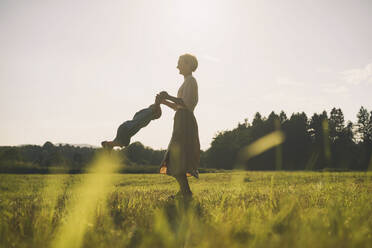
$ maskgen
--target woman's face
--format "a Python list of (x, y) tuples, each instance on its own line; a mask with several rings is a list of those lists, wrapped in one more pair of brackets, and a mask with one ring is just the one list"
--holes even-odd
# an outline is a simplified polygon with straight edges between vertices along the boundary
[(189, 65), (186, 63), (185, 62), (182, 58), (179, 58), (178, 62), (177, 69), (179, 69), (179, 74), (184, 75), (186, 75), (191, 74), (191, 70)]

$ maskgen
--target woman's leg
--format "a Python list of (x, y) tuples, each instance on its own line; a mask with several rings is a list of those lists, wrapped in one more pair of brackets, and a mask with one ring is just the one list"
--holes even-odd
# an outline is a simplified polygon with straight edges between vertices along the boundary
[(180, 175), (175, 177), (180, 186), (180, 192), (185, 196), (191, 196), (192, 194), (191, 190), (189, 186), (188, 180), (186, 175), (184, 174), (185, 175)]

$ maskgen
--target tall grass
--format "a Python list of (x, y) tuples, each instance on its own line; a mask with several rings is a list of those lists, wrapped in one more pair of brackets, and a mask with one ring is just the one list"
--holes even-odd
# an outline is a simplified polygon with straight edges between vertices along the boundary
[[(191, 203), (169, 197), (177, 192), (176, 182), (170, 177), (162, 175), (126, 175), (112, 174), (108, 177), (93, 179), (94, 175), (0, 175), (0, 247), (192, 247), (372, 247), (372, 173), (286, 172), (242, 172), (203, 174), (199, 180), (192, 179), (190, 183), (195, 196)], [(88, 187), (97, 192), (85, 193), (88, 198), (81, 195), (78, 189)], [(106, 189), (101, 192), (98, 188)], [(103, 186), (97, 188), (95, 184)]]

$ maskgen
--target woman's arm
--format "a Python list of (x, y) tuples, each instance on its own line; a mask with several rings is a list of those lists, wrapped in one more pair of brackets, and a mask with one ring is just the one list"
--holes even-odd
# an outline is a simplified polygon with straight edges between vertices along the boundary
[(161, 103), (171, 108), (176, 111), (178, 110), (178, 105), (175, 103), (168, 101), (164, 99), (164, 100), (161, 101)]
[(176, 111), (178, 110), (180, 106), (173, 102), (169, 101), (166, 100), (167, 93), (166, 92), (162, 92), (158, 94), (157, 93), (155, 103), (162, 104), (163, 104)]
[(172, 101), (174, 103), (180, 107), (186, 106), (185, 105), (183, 101), (182, 98), (175, 97), (170, 95), (165, 91), (163, 91), (159, 94), (163, 97), (163, 99)]
[(184, 106), (184, 102), (183, 102), (182, 98), (172, 97), (174, 96), (168, 95), (166, 99), (171, 101), (180, 106)]
[(163, 91), (157, 95), (157, 98), (161, 99), (161, 103), (171, 108), (176, 111), (179, 109), (184, 108), (185, 108), (185, 105), (182, 99), (183, 98), (180, 98), (174, 97), (170, 95), (165, 91)]

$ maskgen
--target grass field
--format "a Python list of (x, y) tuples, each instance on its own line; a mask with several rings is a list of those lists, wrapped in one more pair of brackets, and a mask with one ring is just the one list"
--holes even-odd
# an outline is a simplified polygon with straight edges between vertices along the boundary
[(168, 198), (178, 190), (175, 180), (169, 176), (154, 174), (104, 174), (56, 175), (0, 175), (0, 247), (282, 247), (372, 247), (372, 173), (347, 172), (343, 173), (319, 172), (232, 172), (202, 174), (199, 179), (191, 179), (190, 183), (194, 194), (194, 200), (186, 205), (182, 200)]

